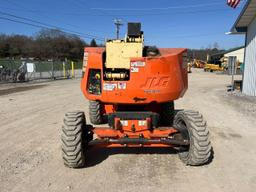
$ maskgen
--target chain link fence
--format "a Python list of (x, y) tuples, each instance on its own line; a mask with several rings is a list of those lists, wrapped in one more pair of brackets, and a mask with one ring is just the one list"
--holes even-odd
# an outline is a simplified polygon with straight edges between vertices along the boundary
[(49, 61), (31, 60), (28, 59), (24, 60), (1, 59), (0, 60), (0, 83), (11, 82), (22, 82), (35, 80), (46, 79), (52, 80), (61, 79), (77, 78), (81, 77), (82, 73), (81, 71), (82, 67), (82, 62), (63, 61), (47, 60)]

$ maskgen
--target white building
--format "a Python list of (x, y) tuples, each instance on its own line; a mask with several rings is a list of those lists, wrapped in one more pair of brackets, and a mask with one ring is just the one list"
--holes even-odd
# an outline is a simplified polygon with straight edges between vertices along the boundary
[(248, 0), (243, 9), (232, 28), (231, 31), (232, 34), (245, 34), (245, 39), (246, 37), (245, 43), (244, 70), (243, 83), (243, 87), (242, 92), (247, 95), (254, 96), (256, 96), (256, 0)]
[(237, 62), (240, 63), (244, 63), (244, 49), (245, 51), (244, 47), (241, 47), (227, 51), (224, 55), (224, 58), (227, 58), (231, 56), (235, 56), (237, 58)]

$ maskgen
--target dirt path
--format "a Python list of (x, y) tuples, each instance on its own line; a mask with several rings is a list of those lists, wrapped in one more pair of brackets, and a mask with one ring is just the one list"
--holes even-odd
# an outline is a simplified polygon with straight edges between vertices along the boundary
[(202, 167), (186, 167), (180, 161), (177, 155), (170, 149), (129, 149), (93, 150), (89, 152), (87, 159), (87, 168), (81, 169), (67, 169), (62, 163), (60, 145), (60, 131), (63, 114), (70, 109), (82, 109), (88, 114), (88, 103), (83, 97), (80, 91), (79, 80), (70, 80), (45, 83), (41, 88), (6, 94), (0, 96), (0, 188), (0, 192), (13, 191), (32, 191), (129, 191), (207, 191), (255, 191), (256, 183), (256, 153), (255, 149), (256, 141), (256, 112), (255, 101), (248, 100), (230, 96), (224, 91), (226, 86), (230, 81), (231, 77), (195, 71), (190, 76), (190, 87), (185, 97), (176, 103), (176, 109), (195, 109), (200, 111), (208, 121), (208, 126), (211, 132), (212, 143), (214, 150), (214, 159), (210, 164)]

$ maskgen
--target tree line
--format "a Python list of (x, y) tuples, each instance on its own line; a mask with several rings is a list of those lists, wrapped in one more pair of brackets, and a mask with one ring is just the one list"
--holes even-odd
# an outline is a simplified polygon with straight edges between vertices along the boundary
[(96, 39), (92, 39), (90, 43), (85, 42), (84, 40), (79, 37), (75, 35), (71, 35), (56, 29), (43, 29), (37, 33), (33, 36), (19, 35), (10, 35), (0, 34), (0, 58), (31, 58), (43, 60), (49, 59), (62, 60), (68, 59), (73, 60), (82, 60), (84, 47), (90, 46), (94, 47), (98, 46), (95, 40)]
[(222, 51), (223, 51), (225, 50), (221, 50), (216, 48), (208, 48), (204, 49), (189, 49), (188, 52), (188, 57), (189, 61), (193, 61), (191, 60), (196, 59), (206, 61), (207, 59), (207, 55), (212, 55), (218, 53)]
[(189, 49), (188, 52), (188, 57), (189, 61), (193, 61), (191, 60), (196, 59), (206, 61), (207, 59), (207, 55), (209, 55), (210, 56), (220, 52), (226, 51), (222, 49), (221, 50), (218, 43), (216, 42), (215, 42), (211, 45), (210, 43), (207, 48), (203, 48), (203, 47), (199, 49)]
[[(92, 47), (103, 46), (96, 43), (95, 39), (92, 39), (90, 43), (85, 42), (84, 40), (75, 35), (71, 35), (56, 29), (42, 29), (37, 33), (33, 36), (19, 35), (10, 35), (0, 34), (0, 58), (13, 58), (17, 59), (22, 58), (32, 58), (42, 60), (54, 59), (55, 60), (65, 60), (65, 59), (77, 61), (78, 60), (82, 60), (83, 56), (84, 47), (90, 46)], [(194, 49), (188, 49), (188, 56), (189, 60), (198, 59), (203, 60), (207, 60), (207, 54), (213, 54), (219, 52), (219, 47), (217, 43), (214, 43), (213, 46), (209, 46), (208, 48)]]

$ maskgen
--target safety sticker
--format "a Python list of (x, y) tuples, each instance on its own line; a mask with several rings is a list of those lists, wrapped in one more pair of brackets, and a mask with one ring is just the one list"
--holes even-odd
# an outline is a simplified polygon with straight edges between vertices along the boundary
[(104, 83), (103, 86), (103, 90), (108, 91), (112, 91), (116, 89), (117, 88), (117, 84), (115, 83)]
[(139, 72), (139, 68), (133, 67), (131, 67), (131, 72)]
[(122, 82), (119, 82), (118, 85), (118, 89), (124, 89), (122, 90), (126, 89), (126, 83)]
[(145, 120), (139, 120), (138, 123), (139, 126), (146, 126), (147, 125), (147, 121)]
[(141, 61), (133, 61), (135, 62), (131, 62), (131, 67), (144, 67), (145, 66), (145, 62)]
[(128, 121), (124, 120), (121, 120), (120, 123), (124, 126), (128, 126)]

